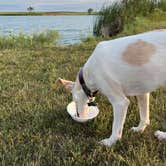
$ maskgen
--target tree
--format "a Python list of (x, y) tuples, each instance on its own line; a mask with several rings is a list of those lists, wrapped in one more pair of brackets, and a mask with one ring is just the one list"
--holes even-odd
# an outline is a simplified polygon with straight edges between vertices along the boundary
[(88, 14), (91, 14), (93, 11), (93, 9), (91, 8), (88, 9)]
[(30, 6), (26, 9), (30, 12), (31, 12), (35, 9), (31, 6)]

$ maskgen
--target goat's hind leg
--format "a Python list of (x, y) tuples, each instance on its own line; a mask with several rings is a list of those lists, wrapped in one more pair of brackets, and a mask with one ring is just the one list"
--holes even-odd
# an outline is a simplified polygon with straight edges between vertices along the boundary
[(163, 132), (158, 130), (158, 131), (155, 132), (155, 136), (160, 140), (166, 140), (166, 132)]
[(150, 124), (149, 115), (149, 93), (146, 93), (146, 94), (138, 96), (137, 97), (139, 109), (140, 117), (140, 122), (138, 126), (136, 127), (132, 127), (132, 130), (136, 132), (143, 132), (147, 126), (148, 125)]

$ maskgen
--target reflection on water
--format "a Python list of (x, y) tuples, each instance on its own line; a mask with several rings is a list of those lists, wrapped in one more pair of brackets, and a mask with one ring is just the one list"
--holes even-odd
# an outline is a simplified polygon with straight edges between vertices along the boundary
[(0, 16), (0, 34), (7, 35), (12, 33), (17, 34), (21, 32), (28, 34), (45, 31), (45, 30), (52, 29), (59, 31), (60, 37), (60, 43), (63, 44), (73, 44), (81, 41), (80, 40), (80, 39), (93, 34), (93, 25), (95, 21), (95, 16)]

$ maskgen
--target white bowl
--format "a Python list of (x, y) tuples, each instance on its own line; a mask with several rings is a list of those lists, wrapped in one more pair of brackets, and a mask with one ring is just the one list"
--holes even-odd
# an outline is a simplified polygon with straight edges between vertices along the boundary
[(99, 111), (98, 107), (96, 106), (91, 106), (87, 107), (89, 108), (87, 112), (86, 117), (80, 117), (76, 116), (76, 105), (74, 101), (70, 103), (67, 105), (67, 111), (72, 118), (74, 120), (78, 122), (82, 122), (80, 123), (86, 122), (94, 118), (98, 115)]

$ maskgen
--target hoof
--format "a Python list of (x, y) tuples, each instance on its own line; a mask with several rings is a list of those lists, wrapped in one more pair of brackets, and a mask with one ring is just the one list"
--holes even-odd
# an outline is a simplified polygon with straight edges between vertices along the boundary
[(163, 132), (158, 130), (158, 132), (157, 130), (154, 134), (156, 138), (157, 137), (158, 140), (166, 140), (166, 132)]
[(108, 147), (110, 147), (114, 144), (115, 144), (117, 140), (116, 139), (106, 138), (108, 139), (104, 139), (99, 142), (99, 144), (104, 145)]
[(151, 122), (139, 122), (141, 123), (137, 126), (139, 127), (132, 127), (131, 130), (135, 132), (139, 132), (142, 133), (145, 129), (150, 123)]
[(143, 133), (143, 132), (145, 128), (135, 127), (133, 127), (130, 129), (134, 132), (138, 132)]

